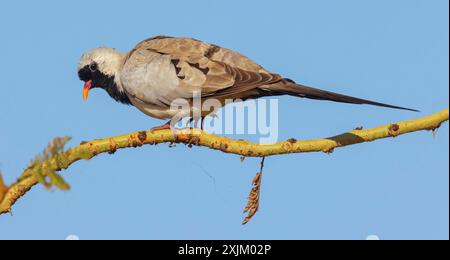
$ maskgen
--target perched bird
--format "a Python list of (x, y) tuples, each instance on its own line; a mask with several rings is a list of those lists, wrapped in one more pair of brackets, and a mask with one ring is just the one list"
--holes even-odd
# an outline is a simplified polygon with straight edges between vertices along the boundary
[[(143, 41), (138, 44), (130, 51), (126, 53), (121, 53), (111, 48), (96, 48), (86, 53), (82, 56), (78, 66), (79, 79), (85, 82), (82, 98), (87, 99), (89, 91), (93, 88), (102, 88), (114, 99), (120, 103), (133, 105), (145, 114), (158, 119), (171, 119), (178, 114), (179, 118), (192, 116), (192, 106), (182, 111), (171, 109), (172, 103), (178, 99), (185, 99), (192, 103), (193, 97), (198, 94), (203, 102), (209, 99), (219, 100), (221, 105), (225, 105), (225, 100), (244, 100), (269, 96), (287, 95), (305, 98), (355, 104), (365, 104), (414, 111), (418, 110), (385, 104), (322, 90), (302, 85), (267, 70), (248, 58), (232, 50), (190, 38), (180, 38), (165, 36), (157, 36)], [(170, 122), (152, 130), (166, 129), (170, 127)], [(199, 111), (203, 118), (213, 111)]]

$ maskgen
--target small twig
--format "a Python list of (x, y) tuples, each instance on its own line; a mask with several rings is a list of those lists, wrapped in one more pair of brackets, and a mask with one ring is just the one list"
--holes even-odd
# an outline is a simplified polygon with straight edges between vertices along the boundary
[(264, 166), (265, 166), (265, 161), (266, 157), (263, 157), (261, 163), (260, 169), (260, 173), (262, 174)]

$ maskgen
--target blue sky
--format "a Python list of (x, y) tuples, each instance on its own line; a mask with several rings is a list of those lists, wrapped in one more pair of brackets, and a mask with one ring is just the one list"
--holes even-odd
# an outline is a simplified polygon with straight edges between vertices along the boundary
[[(421, 114), (367, 106), (357, 106), (284, 97), (280, 97), (280, 139), (305, 139), (329, 136), (360, 126), (368, 127), (429, 114), (449, 106), (449, 67), (448, 0), (349, 1), (180, 1), (7, 1), (1, 3), (0, 14), (1, 49), (0, 72), (2, 81), (0, 85), (0, 165), (8, 184), (18, 176), (30, 160), (55, 136), (73, 136), (72, 146), (82, 141), (150, 128), (163, 122), (145, 116), (133, 108), (116, 103), (103, 91), (92, 91), (88, 102), (84, 103), (81, 96), (82, 86), (76, 75), (76, 65), (82, 53), (93, 47), (110, 46), (126, 52), (142, 39), (159, 34), (194, 37), (240, 51), (268, 69), (305, 84), (362, 97), (419, 109)], [(73, 187), (70, 192), (48, 192), (37, 186), (15, 205), (13, 216), (0, 216), (0, 239), (63, 239), (72, 234), (84, 239), (364, 239), (369, 235), (376, 235), (383, 239), (449, 239), (449, 132), (446, 123), (433, 139), (430, 132), (422, 132), (336, 150), (331, 156), (319, 153), (282, 156), (268, 158), (263, 179), (261, 210), (249, 225), (241, 226), (242, 214), (252, 179), (259, 166), (259, 159), (248, 159), (242, 164), (237, 156), (223, 154), (203, 148), (187, 149), (181, 145), (172, 149), (165, 145), (120, 151), (113, 156), (103, 155), (91, 161), (76, 163), (63, 174)]]

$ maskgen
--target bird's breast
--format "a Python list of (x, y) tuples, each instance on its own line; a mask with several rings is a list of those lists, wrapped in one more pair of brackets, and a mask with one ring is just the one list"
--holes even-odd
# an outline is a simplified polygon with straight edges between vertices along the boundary
[(180, 97), (179, 79), (176, 75), (175, 70), (170, 61), (170, 59), (161, 56), (144, 63), (126, 64), (121, 74), (121, 82), (124, 89), (128, 95), (151, 105), (168, 107), (176, 99)]

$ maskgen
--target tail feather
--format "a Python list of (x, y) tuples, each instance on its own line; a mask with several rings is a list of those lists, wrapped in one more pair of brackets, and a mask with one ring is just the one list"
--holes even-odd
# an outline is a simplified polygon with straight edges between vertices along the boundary
[(289, 81), (282, 84), (271, 85), (275, 88), (271, 88), (270, 91), (275, 91), (277, 95), (288, 95), (307, 98), (312, 99), (323, 100), (327, 100), (336, 102), (356, 104), (365, 104), (396, 109), (406, 110), (410, 111), (419, 112), (418, 110), (414, 109), (391, 105), (354, 97), (345, 95), (323, 90), (302, 85), (294, 83)]

